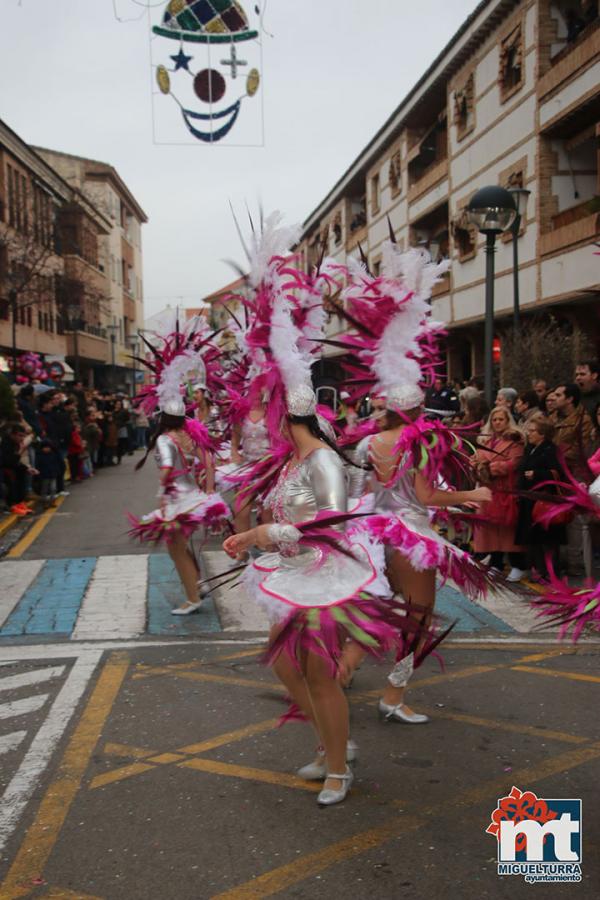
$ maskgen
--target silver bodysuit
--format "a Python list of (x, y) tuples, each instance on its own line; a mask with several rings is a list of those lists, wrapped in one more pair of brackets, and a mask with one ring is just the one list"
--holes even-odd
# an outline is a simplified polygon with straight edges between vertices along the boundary
[[(354, 470), (359, 474), (353, 475), (352, 486), (352, 496), (360, 496), (367, 484), (372, 492), (374, 501), (374, 514), (378, 515), (397, 516), (410, 529), (438, 540), (440, 536), (431, 528), (428, 509), (418, 500), (415, 488), (415, 472), (403, 466), (401, 460), (397, 471), (387, 484), (379, 481), (374, 472), (369, 473), (362, 469)], [(374, 437), (370, 436), (360, 442), (355, 451), (355, 461), (363, 466), (377, 463), (377, 456), (372, 444)]]
[(158, 437), (155, 450), (155, 459), (159, 468), (173, 470), (167, 486), (161, 486), (160, 496), (164, 498), (165, 512), (167, 518), (174, 518), (178, 515), (192, 510), (200, 503), (205, 501), (207, 495), (199, 488), (198, 479), (202, 472), (202, 466), (195, 454), (186, 451), (167, 434), (163, 434)]
[(246, 417), (241, 427), (241, 443), (245, 462), (256, 461), (265, 456), (270, 451), (270, 445), (269, 436), (264, 417), (254, 423), (249, 417)]
[[(261, 605), (266, 606), (272, 618), (276, 620), (287, 614), (286, 604), (299, 607), (325, 607), (349, 600), (363, 590), (384, 595), (389, 591), (383, 572), (383, 553), (375, 564), (363, 538), (345, 542), (354, 556), (349, 556), (334, 548), (326, 552), (317, 544), (298, 544), (302, 534), (293, 524), (313, 521), (319, 513), (343, 513), (347, 511), (348, 495), (344, 465), (335, 452), (325, 448), (317, 448), (299, 464), (291, 463), (283, 472), (273, 492), (272, 506), (275, 523), (269, 526), (269, 539), (279, 547), (279, 552), (263, 554), (247, 571), (246, 586)], [(344, 532), (343, 524), (336, 529)]]

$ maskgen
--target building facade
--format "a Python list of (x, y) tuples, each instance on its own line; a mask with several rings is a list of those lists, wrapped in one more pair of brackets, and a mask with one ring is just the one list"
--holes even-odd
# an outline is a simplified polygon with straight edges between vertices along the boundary
[(89, 343), (107, 342), (102, 335), (103, 319), (98, 299), (105, 293), (104, 276), (97, 263), (101, 237), (107, 235), (110, 223), (86, 196), (65, 181), (50, 165), (0, 120), (0, 361), (4, 370), (8, 370), (13, 358), (28, 350), (62, 363), (70, 359), (74, 364), (78, 374), (85, 374)]
[(107, 340), (103, 345), (86, 348), (95, 353), (95, 360), (100, 368), (97, 380), (99, 386), (131, 390), (136, 369), (130, 356), (139, 349), (138, 330), (144, 326), (142, 227), (149, 219), (115, 169), (109, 164), (43, 148), (36, 148), (37, 152), (70, 184), (74, 186), (100, 210), (110, 225), (99, 241), (97, 266), (104, 279), (104, 296), (101, 303)]
[[(600, 348), (600, 267), (593, 244), (600, 239), (600, 21), (598, 0), (483, 0), (373, 139), (305, 222), (299, 253), (305, 266), (315, 265), (325, 242), (328, 253), (342, 262), (363, 252), (374, 275), (378, 272), (390, 221), (400, 246), (426, 246), (437, 257), (449, 257), (453, 265), (447, 278), (436, 286), (432, 300), (433, 316), (448, 325), (448, 376), (462, 380), (483, 372), (483, 330), (485, 275), (484, 239), (469, 223), (465, 209), (474, 192), (487, 184), (527, 188), (531, 193), (518, 238), (520, 302), (523, 316), (550, 314), (588, 336), (597, 352)], [(498, 338), (509, 325), (513, 306), (513, 236), (503, 235), (497, 244), (495, 292)], [(341, 320), (331, 311), (329, 328), (332, 335), (343, 327)]]

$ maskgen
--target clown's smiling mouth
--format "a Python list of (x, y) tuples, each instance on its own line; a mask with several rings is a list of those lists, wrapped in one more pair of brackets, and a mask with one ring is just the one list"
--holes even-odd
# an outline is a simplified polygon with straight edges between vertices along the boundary
[[(240, 111), (241, 105), (241, 99), (238, 99), (234, 104), (224, 110), (210, 114), (200, 113), (181, 107), (181, 111), (186, 125), (190, 132), (197, 138), (206, 142), (212, 142), (217, 141), (229, 133), (236, 121)], [(190, 120), (198, 120), (212, 123), (216, 120), (225, 118), (226, 116), (230, 116), (229, 120), (216, 130), (207, 131), (202, 131), (195, 127)]]

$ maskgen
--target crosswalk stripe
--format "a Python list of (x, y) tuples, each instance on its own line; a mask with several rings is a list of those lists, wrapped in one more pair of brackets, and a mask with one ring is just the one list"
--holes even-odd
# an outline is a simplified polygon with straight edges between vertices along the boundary
[(59, 677), (65, 672), (65, 666), (56, 666), (42, 669), (38, 669), (20, 674), (0, 678), (0, 692), (11, 690), (39, 683)]
[(18, 731), (0, 736), (0, 755), (10, 752), (18, 747), (26, 735), (27, 731)]
[(0, 628), (3, 625), (21, 599), (27, 589), (38, 575), (44, 564), (45, 560), (9, 561), (2, 562), (1, 571), (0, 612)]
[(146, 555), (128, 555), (99, 557), (85, 594), (71, 638), (75, 640), (118, 638), (125, 639), (135, 637), (144, 633), (146, 621), (146, 602), (148, 558)]
[(49, 696), (48, 694), (40, 694), (18, 700), (0, 704), (0, 719), (6, 719), (25, 715), (38, 710), (44, 705)]

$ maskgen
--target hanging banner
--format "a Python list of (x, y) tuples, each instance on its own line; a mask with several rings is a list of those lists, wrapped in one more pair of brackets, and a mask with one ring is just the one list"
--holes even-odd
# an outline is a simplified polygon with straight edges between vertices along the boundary
[(249, 14), (239, 0), (169, 0), (164, 7), (149, 8), (151, 27), (151, 56), (153, 83), (153, 122), (154, 142), (158, 144), (172, 144), (244, 146), (264, 146), (264, 127), (262, 89), (262, 50), (259, 6), (253, 6)]

